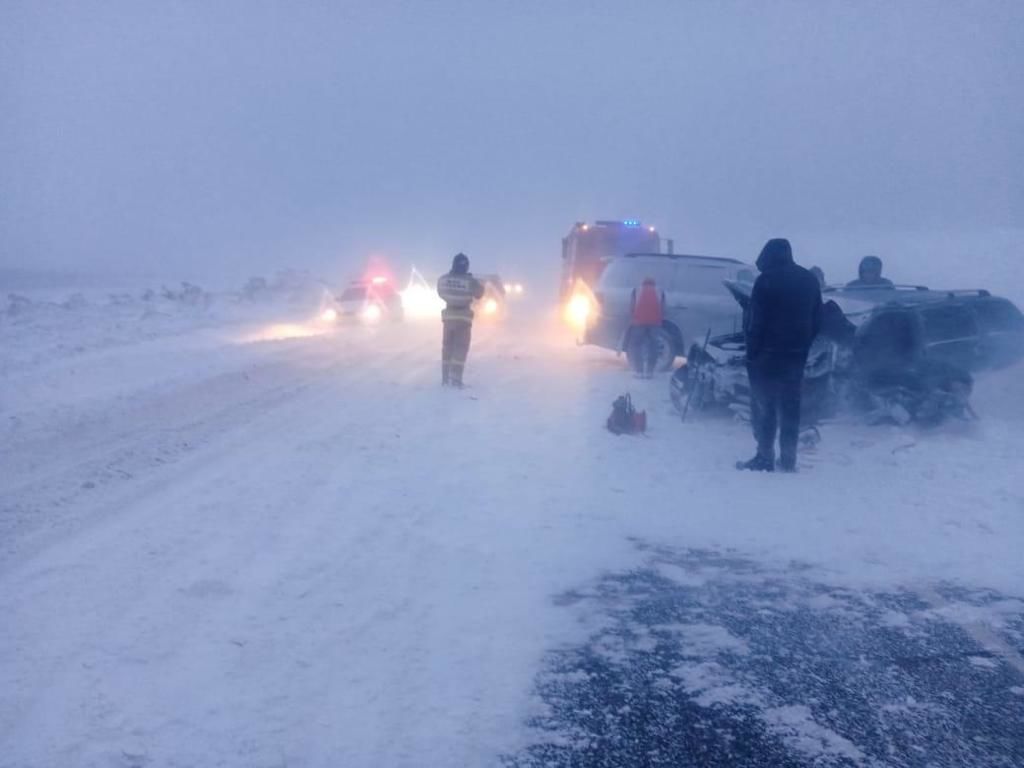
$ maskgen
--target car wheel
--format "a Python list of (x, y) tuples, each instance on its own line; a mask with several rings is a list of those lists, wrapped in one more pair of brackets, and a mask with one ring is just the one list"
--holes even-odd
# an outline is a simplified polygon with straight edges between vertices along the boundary
[(677, 355), (675, 340), (671, 334), (665, 329), (658, 329), (656, 332), (656, 344), (658, 352), (656, 369), (663, 372), (671, 370), (673, 364)]

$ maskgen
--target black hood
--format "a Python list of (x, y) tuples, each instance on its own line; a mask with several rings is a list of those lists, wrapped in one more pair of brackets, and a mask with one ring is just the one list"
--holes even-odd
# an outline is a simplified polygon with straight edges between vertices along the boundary
[(794, 264), (791, 246), (788, 240), (784, 238), (775, 238), (767, 241), (756, 261), (756, 267), (762, 272)]

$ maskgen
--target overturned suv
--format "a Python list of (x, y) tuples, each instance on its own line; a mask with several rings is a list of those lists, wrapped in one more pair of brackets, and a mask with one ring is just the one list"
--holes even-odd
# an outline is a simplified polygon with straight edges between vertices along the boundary
[[(919, 286), (825, 289), (825, 310), (822, 330), (812, 347), (805, 370), (802, 415), (804, 426), (834, 414), (844, 403), (862, 414), (869, 423), (884, 423), (935, 425), (950, 417), (973, 417), (969, 401), (975, 372), (1009, 365), (1024, 357), (1024, 316), (1013, 303), (983, 290), (961, 291), (938, 291)], [(680, 411), (723, 406), (748, 419), (750, 398), (743, 333), (711, 337), (705, 345), (692, 345), (685, 363), (671, 379), (671, 398)], [(749, 301), (749, 286), (730, 282), (726, 286), (744, 309)]]

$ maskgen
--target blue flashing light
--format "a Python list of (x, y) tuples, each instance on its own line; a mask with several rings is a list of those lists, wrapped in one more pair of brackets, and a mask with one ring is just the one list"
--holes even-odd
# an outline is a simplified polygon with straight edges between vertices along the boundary
[(627, 219), (622, 222), (624, 227), (631, 228), (640, 228), (640, 221), (633, 219)]

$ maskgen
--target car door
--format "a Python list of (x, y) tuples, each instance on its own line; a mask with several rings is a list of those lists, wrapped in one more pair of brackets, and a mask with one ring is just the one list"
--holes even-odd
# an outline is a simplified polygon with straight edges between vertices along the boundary
[(926, 356), (930, 359), (945, 362), (967, 371), (974, 370), (983, 365), (984, 355), (975, 314), (963, 303), (951, 301), (935, 305), (922, 307), (920, 311), (924, 334), (924, 348)]
[(891, 306), (872, 311), (860, 324), (853, 341), (853, 358), (856, 371), (867, 380), (876, 382), (888, 380), (917, 365), (924, 348), (924, 335), (920, 319), (912, 309), (898, 306)]

